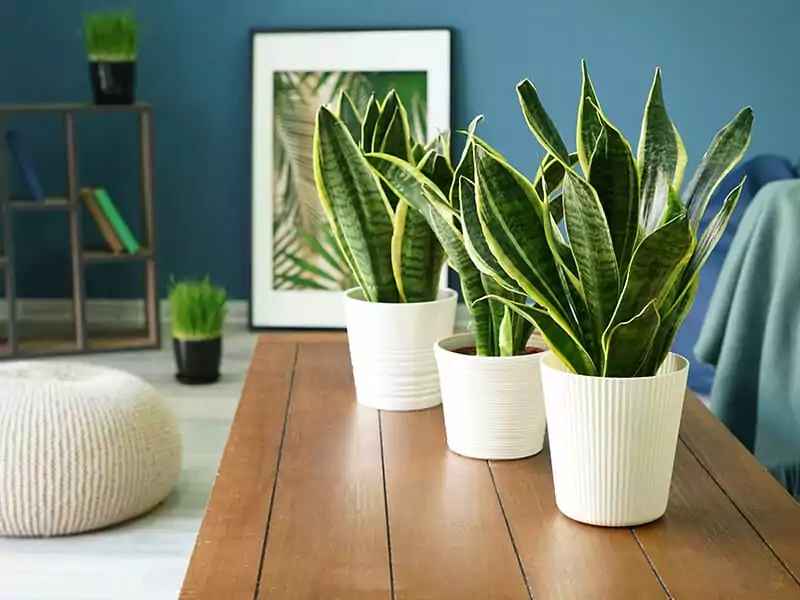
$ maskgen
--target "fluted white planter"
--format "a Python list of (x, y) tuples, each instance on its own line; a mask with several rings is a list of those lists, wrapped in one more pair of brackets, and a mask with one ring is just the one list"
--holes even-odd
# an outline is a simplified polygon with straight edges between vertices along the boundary
[(582, 376), (570, 372), (554, 354), (549, 353), (542, 359), (542, 376), (556, 503), (561, 512), (572, 519), (593, 525), (612, 526), (629, 526), (651, 522), (661, 517), (666, 512), (688, 372), (688, 360), (670, 353), (656, 376), (639, 378), (609, 378)]
[(345, 317), (357, 400), (360, 404), (377, 409), (398, 411), (417, 410), (436, 406), (441, 403), (438, 374), (433, 352), (433, 344), (440, 338), (452, 334), (455, 322), (457, 295), (452, 289), (441, 290), (437, 301), (416, 303), (380, 303), (364, 301), (361, 289), (355, 288), (345, 292)]
[(457, 349), (475, 345), (474, 334), (468, 333), (451, 336), (441, 340), (434, 347), (439, 370), (447, 444), (452, 451), (468, 457), (483, 459), (516, 459), (537, 454), (543, 447), (546, 426), (540, 376), (541, 353), (511, 357), (482, 357), (456, 353)]

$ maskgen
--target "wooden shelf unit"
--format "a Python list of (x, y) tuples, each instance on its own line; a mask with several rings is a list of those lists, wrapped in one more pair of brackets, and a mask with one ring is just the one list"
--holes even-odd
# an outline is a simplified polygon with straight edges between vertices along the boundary
[[(63, 115), (66, 152), (68, 191), (66, 197), (47, 197), (44, 201), (11, 198), (9, 187), (9, 157), (4, 140), (0, 140), (0, 218), (2, 222), (3, 246), (0, 250), (0, 271), (4, 271), (5, 293), (8, 310), (6, 338), (0, 341), (0, 359), (87, 353), (160, 347), (160, 322), (157, 285), (155, 224), (153, 190), (152, 139), (152, 108), (148, 103), (138, 102), (130, 105), (104, 106), (87, 103), (65, 103), (20, 105), (0, 104), (0, 134), (4, 134), (8, 116), (48, 113)], [(76, 114), (100, 114), (104, 113), (131, 113), (137, 116), (139, 124), (139, 153), (143, 234), (142, 249), (135, 254), (116, 254), (110, 251), (84, 248), (82, 238), (82, 203), (79, 193), (80, 185), (75, 128)], [(64, 211), (68, 213), (69, 249), (72, 272), (73, 336), (48, 336), (41, 339), (21, 339), (18, 333), (15, 252), (13, 234), (13, 216), (19, 212)], [(86, 314), (85, 266), (90, 264), (142, 262), (144, 270), (145, 327), (141, 330), (90, 331)]]

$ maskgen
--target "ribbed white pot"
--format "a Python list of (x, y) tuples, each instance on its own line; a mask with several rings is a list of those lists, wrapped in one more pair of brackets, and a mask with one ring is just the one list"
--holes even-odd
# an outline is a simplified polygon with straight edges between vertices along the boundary
[(542, 359), (542, 376), (556, 503), (561, 512), (572, 519), (593, 525), (612, 526), (629, 526), (651, 522), (661, 517), (666, 512), (688, 372), (688, 360), (670, 353), (656, 376), (639, 378), (609, 378), (582, 376), (570, 372), (554, 354), (549, 353)]
[(537, 454), (543, 447), (546, 425), (540, 375), (540, 364), (543, 353), (510, 357), (482, 357), (456, 353), (457, 349), (475, 345), (474, 334), (469, 333), (454, 335), (441, 340), (434, 347), (439, 370), (447, 444), (452, 451), (468, 457), (483, 459), (517, 459)]
[(433, 345), (439, 338), (453, 334), (458, 294), (452, 289), (441, 290), (437, 301), (417, 303), (380, 303), (364, 301), (361, 289), (355, 288), (345, 292), (345, 312), (349, 346), (358, 403), (376, 409), (398, 411), (417, 410), (436, 406), (441, 403), (438, 374), (433, 352)]

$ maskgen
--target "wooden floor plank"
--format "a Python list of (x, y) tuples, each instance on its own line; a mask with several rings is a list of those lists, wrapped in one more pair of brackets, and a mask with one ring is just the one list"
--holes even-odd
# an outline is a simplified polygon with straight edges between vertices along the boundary
[(666, 595), (630, 530), (626, 528), (601, 528), (581, 524), (562, 515), (555, 504), (549, 452), (547, 446), (538, 456), (518, 461), (496, 461), (491, 463), (495, 480), (534, 598), (544, 598), (550, 600), (577, 600), (611, 598), (618, 600), (638, 600), (663, 599)]
[(676, 598), (692, 598), (736, 600), (741, 599), (789, 599), (800, 598), (800, 588), (737, 510), (683, 443), (678, 443), (669, 505), (665, 517), (652, 524), (635, 528), (636, 534), (670, 593)]
[(258, 598), (279, 600), (310, 599), (387, 600), (391, 598), (379, 427), (377, 411), (361, 407), (355, 402), (349, 357), (344, 344), (303, 343), (298, 354), (293, 391), (270, 525)]
[(421, 411), (381, 414), (390, 534), (395, 583), (396, 600), (438, 600), (442, 599), (477, 600), (498, 599), (521, 600), (529, 598), (486, 462), (461, 457), (447, 450), (441, 408)]
[(681, 433), (681, 438), (776, 554), (796, 579), (800, 579), (800, 505), (740, 443), (728, 431), (698, 399), (689, 393), (685, 405)]
[(297, 347), (293, 345), (273, 345), (261, 340), (256, 347), (236, 414), (180, 595), (181, 600), (208, 600), (254, 598), (267, 517), (269, 511)]

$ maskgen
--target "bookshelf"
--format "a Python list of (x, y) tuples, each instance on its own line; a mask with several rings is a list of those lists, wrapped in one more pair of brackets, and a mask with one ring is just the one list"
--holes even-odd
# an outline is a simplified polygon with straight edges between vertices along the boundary
[[(0, 339), (0, 359), (49, 356), (137, 349), (157, 348), (161, 346), (157, 286), (155, 225), (154, 216), (152, 150), (152, 107), (146, 103), (139, 102), (129, 105), (97, 105), (89, 103), (53, 103), (20, 105), (0, 104), (0, 134), (5, 134), (8, 117), (47, 113), (60, 115), (63, 120), (66, 153), (68, 197), (47, 197), (43, 200), (29, 199), (11, 199), (9, 179), (10, 159), (5, 141), (0, 136), (0, 215), (3, 243), (0, 249), (0, 270), (3, 274), (7, 307), (7, 319), (4, 339)], [(138, 119), (142, 222), (141, 249), (135, 253), (114, 253), (110, 250), (84, 249), (82, 235), (83, 215), (76, 142), (76, 115), (90, 115), (99, 113), (131, 113)], [(34, 335), (22, 336), (18, 310), (19, 299), (16, 289), (15, 243), (13, 231), (14, 216), (21, 212), (61, 211), (67, 213), (72, 295), (72, 320), (60, 327), (44, 326)], [(96, 329), (87, 320), (86, 308), (85, 267), (98, 263), (113, 264), (141, 263), (144, 274), (144, 325), (140, 328), (115, 330), (107, 328)]]

